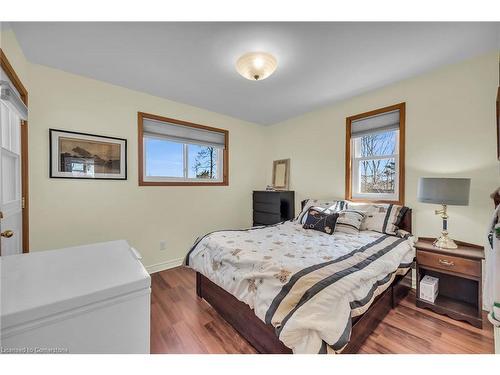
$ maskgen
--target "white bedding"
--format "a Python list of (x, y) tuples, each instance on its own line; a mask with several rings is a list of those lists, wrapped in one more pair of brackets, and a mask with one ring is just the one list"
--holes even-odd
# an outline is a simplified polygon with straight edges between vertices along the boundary
[(362, 314), (369, 306), (375, 297), (388, 287), (396, 275), (407, 271), (414, 257), (413, 237), (406, 239), (370, 231), (362, 231), (355, 235), (339, 233), (331, 235), (316, 231), (303, 229), (297, 222), (286, 222), (274, 226), (254, 228), (247, 230), (223, 231), (211, 233), (197, 242), (188, 255), (186, 263), (237, 298), (250, 306), (261, 320), (274, 326), (281, 341), (296, 353), (340, 352), (349, 341), (352, 317)]

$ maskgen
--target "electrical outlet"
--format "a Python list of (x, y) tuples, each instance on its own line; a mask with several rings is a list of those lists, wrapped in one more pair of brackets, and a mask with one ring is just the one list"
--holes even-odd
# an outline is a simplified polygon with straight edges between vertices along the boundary
[(160, 251), (162, 251), (166, 250), (167, 246), (167, 244), (165, 240), (160, 240)]

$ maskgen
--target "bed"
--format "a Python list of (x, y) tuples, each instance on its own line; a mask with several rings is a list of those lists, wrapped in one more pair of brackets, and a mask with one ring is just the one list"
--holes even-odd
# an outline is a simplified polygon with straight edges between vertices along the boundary
[[(204, 299), (253, 346), (261, 353), (355, 353), (386, 314), (407, 294), (411, 287), (411, 269), (414, 258), (413, 238), (406, 236), (395, 236), (369, 231), (362, 231), (355, 235), (336, 233), (332, 235), (304, 229), (300, 223), (290, 221), (271, 226), (251, 228), (246, 230), (219, 231), (208, 234), (197, 241), (186, 257), (186, 264), (196, 270), (196, 291), (198, 296)], [(411, 210), (407, 210), (401, 220), (399, 228), (411, 233)]]

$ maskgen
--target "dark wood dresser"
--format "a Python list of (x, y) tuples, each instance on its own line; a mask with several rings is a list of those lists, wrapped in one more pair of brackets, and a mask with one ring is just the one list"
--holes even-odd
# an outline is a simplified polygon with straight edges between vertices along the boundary
[[(420, 238), (416, 244), (417, 272), (417, 291), (416, 306), (430, 309), (437, 313), (446, 315), (454, 319), (466, 321), (477, 327), (482, 328), (482, 261), (484, 257), (484, 248), (480, 246), (457, 241), (458, 249), (443, 249), (434, 247), (432, 238)], [(420, 298), (420, 280), (426, 275), (439, 278), (439, 293), (434, 303), (429, 302)]]
[(294, 191), (253, 191), (253, 226), (270, 225), (293, 219), (295, 215)]

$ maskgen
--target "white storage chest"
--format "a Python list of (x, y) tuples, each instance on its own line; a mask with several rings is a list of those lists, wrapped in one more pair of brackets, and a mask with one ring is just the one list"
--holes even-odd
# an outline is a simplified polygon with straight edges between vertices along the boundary
[(123, 240), (83, 246), (2, 257), (0, 261), (1, 285), (0, 327), (1, 331), (0, 345), (3, 353), (149, 353), (150, 335), (150, 277), (141, 263), (139, 254)]

